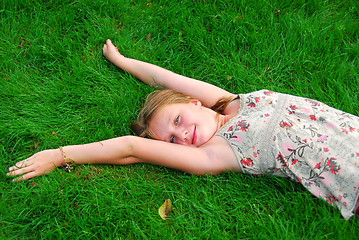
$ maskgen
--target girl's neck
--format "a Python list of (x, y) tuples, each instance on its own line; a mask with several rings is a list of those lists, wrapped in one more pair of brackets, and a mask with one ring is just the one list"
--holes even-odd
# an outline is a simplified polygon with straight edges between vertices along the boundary
[(226, 115), (224, 115), (217, 113), (217, 131), (230, 119), (226, 119)]
[(237, 114), (235, 114), (224, 115), (217, 113), (217, 114), (217, 131), (225, 124), (233, 117)]

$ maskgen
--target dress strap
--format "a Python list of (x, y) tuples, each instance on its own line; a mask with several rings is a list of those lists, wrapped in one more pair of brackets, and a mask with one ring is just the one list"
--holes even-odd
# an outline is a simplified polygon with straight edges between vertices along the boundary
[(234, 101), (238, 99), (240, 99), (240, 95), (238, 94), (231, 100), (230, 101), (230, 102)]

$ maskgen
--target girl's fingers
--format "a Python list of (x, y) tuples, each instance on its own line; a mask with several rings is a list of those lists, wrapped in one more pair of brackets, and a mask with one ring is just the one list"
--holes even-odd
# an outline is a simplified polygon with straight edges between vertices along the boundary
[(17, 182), (27, 180), (37, 176), (42, 175), (34, 171), (33, 171), (31, 172), (30, 172), (19, 177), (12, 180), (13, 182)]
[(9, 171), (11, 172), (7, 173), (7, 176), (13, 176), (25, 174), (32, 171), (32, 170), (31, 166), (27, 166), (29, 167), (16, 168), (18, 167), (11, 167), (14, 169)]
[(32, 164), (31, 157), (30, 158), (17, 162), (14, 166), (10, 167), (9, 170), (10, 172), (26, 167), (31, 165)]

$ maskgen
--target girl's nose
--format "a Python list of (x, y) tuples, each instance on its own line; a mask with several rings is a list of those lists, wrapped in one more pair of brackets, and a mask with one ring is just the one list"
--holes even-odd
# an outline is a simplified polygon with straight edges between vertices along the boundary
[(179, 132), (178, 139), (179, 139), (181, 143), (185, 143), (188, 139), (187, 140), (188, 135), (188, 131), (183, 129), (182, 128)]
[(182, 134), (183, 136), (182, 137), (182, 141), (185, 141), (183, 142), (187, 141), (187, 139), (188, 133), (185, 129)]

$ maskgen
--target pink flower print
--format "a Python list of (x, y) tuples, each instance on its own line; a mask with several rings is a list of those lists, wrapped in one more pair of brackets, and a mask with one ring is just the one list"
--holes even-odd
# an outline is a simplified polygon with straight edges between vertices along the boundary
[(343, 202), (343, 205), (346, 206), (347, 206), (347, 202)]
[(294, 159), (291, 165), (293, 165), (297, 163), (298, 161), (298, 159)]
[(247, 130), (250, 126), (250, 124), (245, 121), (247, 120), (243, 120), (239, 122), (238, 125), (239, 126), (241, 127), (241, 131), (247, 132)]
[(256, 104), (257, 103), (260, 101), (260, 97), (256, 97), (255, 100)]
[(349, 130), (350, 132), (354, 132), (356, 129), (351, 127)]
[(287, 163), (284, 158), (284, 157), (280, 151), (276, 158), (277, 161), (280, 162), (282, 167), (287, 167)]
[(342, 132), (348, 134), (348, 131), (346, 129), (342, 128), (341, 127)]
[(283, 128), (288, 127), (292, 127), (292, 124), (282, 120), (280, 123), (280, 126)]
[(256, 106), (254, 102), (250, 102), (248, 105), (249, 107), (254, 108)]
[(315, 169), (320, 169), (321, 162), (320, 162), (316, 164), (314, 168)]
[(329, 194), (327, 194), (326, 199), (328, 203), (332, 204), (336, 199), (333, 195)]
[(314, 115), (310, 115), (310, 119), (314, 121), (316, 121), (317, 120), (315, 116)]
[(227, 131), (228, 132), (230, 132), (233, 128), (233, 124), (232, 127), (231, 125)]
[(330, 172), (331, 172), (335, 175), (339, 172), (341, 168), (340, 165), (337, 164), (335, 160), (337, 159), (333, 157), (329, 158), (331, 159), (327, 158), (326, 165), (330, 168)]
[(241, 162), (244, 166), (250, 167), (253, 166), (253, 160), (249, 158), (245, 158), (247, 159), (242, 159)]
[(325, 147), (323, 149), (324, 152), (329, 152), (329, 148)]
[(332, 123), (328, 123), (328, 128), (335, 128), (335, 125)]
[(288, 110), (288, 108), (285, 108), (289, 111), (289, 115), (294, 114), (296, 109), (298, 108), (294, 105), (290, 105)]
[(359, 153), (357, 152), (356, 151), (356, 156), (359, 157)]
[(267, 113), (263, 115), (266, 117), (269, 117), (271, 115)]
[(258, 158), (256, 157), (258, 156), (256, 152), (253, 152), (253, 153), (254, 158)]
[(275, 92), (269, 91), (264, 91), (265, 96), (266, 95), (270, 95), (274, 93)]
[(329, 136), (323, 135), (318, 134), (318, 138), (317, 141), (320, 142), (324, 143), (325, 139), (326, 141), (328, 137)]

